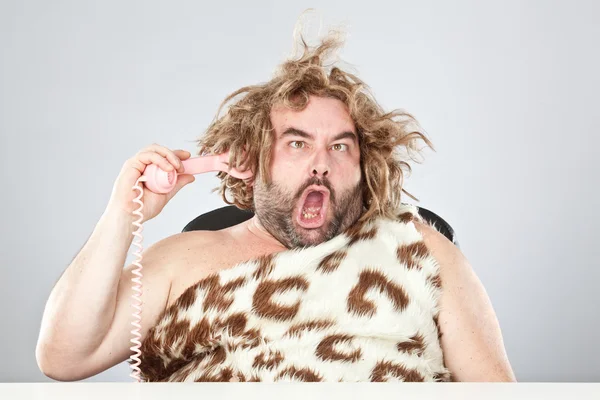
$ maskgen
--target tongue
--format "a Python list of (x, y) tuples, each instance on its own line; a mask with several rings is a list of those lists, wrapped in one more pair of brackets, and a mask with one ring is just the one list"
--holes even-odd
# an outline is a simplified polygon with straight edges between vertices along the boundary
[(310, 192), (305, 201), (304, 208), (317, 208), (322, 206), (323, 202), (323, 194), (320, 192)]

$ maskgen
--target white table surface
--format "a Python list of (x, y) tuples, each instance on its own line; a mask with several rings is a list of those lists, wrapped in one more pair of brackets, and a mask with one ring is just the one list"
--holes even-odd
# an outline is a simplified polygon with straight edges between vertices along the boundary
[(125, 382), (118, 383), (64, 382), (53, 382), (49, 383), (0, 383), (0, 400), (25, 399), (56, 400), (83, 399), (88, 400), (142, 399), (146, 400), (163, 399), (175, 400), (186, 399), (218, 400), (222, 399), (261, 400), (269, 399), (288, 400), (311, 400), (315, 398), (331, 400), (363, 399), (374, 400), (390, 399), (401, 400), (420, 399), (466, 400), (523, 399), (533, 400), (537, 399), (600, 400), (600, 383), (280, 383), (276, 384), (260, 383), (147, 383)]

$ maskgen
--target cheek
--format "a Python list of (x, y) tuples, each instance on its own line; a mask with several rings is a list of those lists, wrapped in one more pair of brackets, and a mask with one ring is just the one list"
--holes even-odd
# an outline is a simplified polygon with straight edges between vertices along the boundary
[(356, 186), (356, 184), (360, 182), (361, 178), (361, 170), (360, 165), (358, 160), (356, 163), (346, 163), (342, 165), (340, 170), (341, 174), (342, 181), (345, 187), (352, 187)]
[(271, 165), (271, 174), (275, 182), (279, 184), (284, 187), (293, 187), (293, 185), (299, 181), (300, 175), (302, 171), (297, 161), (292, 160), (288, 157), (274, 157), (273, 161)]

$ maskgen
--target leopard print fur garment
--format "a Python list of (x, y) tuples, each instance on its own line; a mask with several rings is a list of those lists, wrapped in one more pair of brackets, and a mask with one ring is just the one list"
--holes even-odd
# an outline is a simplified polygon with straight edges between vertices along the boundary
[(451, 376), (445, 365), (440, 343), (438, 299), (441, 287), (437, 262), (430, 254), (414, 224), (413, 220), (423, 221), (414, 205), (403, 204), (396, 220), (375, 219), (354, 226), (332, 239), (316, 246), (290, 250), (244, 262), (210, 275), (188, 288), (175, 303), (163, 312), (142, 343), (140, 360), (141, 380), (148, 382), (265, 382), (288, 381), (322, 382), (451, 381)]

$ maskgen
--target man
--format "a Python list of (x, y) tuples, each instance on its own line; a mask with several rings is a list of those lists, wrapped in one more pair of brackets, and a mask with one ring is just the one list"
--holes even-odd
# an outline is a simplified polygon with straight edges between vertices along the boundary
[[(266, 84), (243, 88), (229, 96), (224, 103), (245, 92), (222, 117), (213, 122), (200, 142), (200, 154), (230, 151), (233, 167), (251, 169), (253, 177), (244, 181), (219, 172), (224, 201), (255, 212), (253, 219), (217, 232), (196, 231), (177, 234), (159, 241), (144, 252), (141, 375), (149, 381), (516, 381), (504, 349), (499, 325), (485, 291), (460, 249), (417, 216), (415, 208), (400, 202), (404, 167), (411, 169), (395, 150), (415, 150), (417, 138), (430, 144), (422, 133), (408, 129), (414, 118), (403, 112), (384, 113), (367, 93), (361, 80), (336, 68), (325, 70), (324, 59), (342, 43), (331, 35), (316, 49), (305, 48), (301, 58), (284, 63), (274, 78)], [(47, 376), (59, 380), (77, 380), (92, 376), (130, 357), (131, 281), (135, 264), (122, 269), (132, 238), (136, 193), (130, 189), (150, 162), (181, 173), (176, 188), (166, 195), (144, 192), (144, 221), (154, 218), (181, 188), (195, 179), (185, 174), (180, 161), (191, 157), (188, 152), (151, 145), (126, 162), (114, 186), (110, 202), (91, 237), (53, 289), (44, 314), (36, 354), (40, 368)]]

